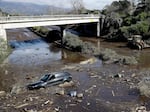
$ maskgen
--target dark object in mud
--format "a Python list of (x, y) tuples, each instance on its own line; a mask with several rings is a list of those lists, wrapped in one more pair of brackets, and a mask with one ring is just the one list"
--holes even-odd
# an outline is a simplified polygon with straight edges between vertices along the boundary
[(70, 82), (72, 79), (71, 74), (67, 72), (56, 72), (52, 73), (49, 73), (44, 75), (40, 80), (40, 81), (27, 85), (27, 88), (30, 90), (42, 88), (46, 88), (45, 87), (54, 85), (59, 84), (66, 82)]
[(141, 50), (145, 48), (149, 48), (150, 46), (150, 45), (143, 40), (142, 41), (142, 36), (140, 35), (132, 35), (131, 38), (128, 39), (128, 46), (132, 48), (135, 48)]

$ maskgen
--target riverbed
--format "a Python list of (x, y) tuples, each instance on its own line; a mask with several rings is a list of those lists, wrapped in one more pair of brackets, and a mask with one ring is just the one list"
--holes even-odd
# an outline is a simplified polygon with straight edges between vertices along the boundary
[[(100, 43), (100, 47), (110, 48), (121, 54), (130, 56), (135, 55), (139, 57), (139, 64), (135, 66), (131, 66), (112, 64), (105, 64), (100, 60), (94, 57), (81, 54), (76, 52), (72, 52), (65, 49), (59, 47), (53, 43), (49, 43), (45, 42), (42, 38), (36, 35), (27, 29), (16, 29), (12, 30), (7, 30), (9, 45), (13, 47), (13, 51), (4, 62), (1, 66), (0, 77), (1, 81), (0, 85), (1, 91), (5, 91), (7, 93), (5, 95), (0, 97), (0, 111), (19, 112), (25, 111), (26, 112), (34, 111), (37, 112), (58, 112), (56, 111), (65, 112), (122, 112), (120, 111), (128, 112), (135, 111), (137, 107), (144, 106), (150, 111), (150, 103), (148, 98), (144, 98), (140, 95), (139, 91), (136, 87), (138, 83), (142, 78), (145, 74), (149, 75), (150, 59), (149, 61), (150, 53), (150, 49), (145, 49), (141, 51), (128, 49), (125, 43), (119, 43), (107, 42), (101, 39), (86, 37), (82, 40), (93, 42), (96, 46), (99, 39)], [(26, 89), (26, 85), (36, 81), (46, 73), (51, 72), (55, 72), (66, 71), (72, 74), (73, 80), (72, 78), (73, 85), (67, 87), (53, 86), (48, 88), (37, 90), (30, 91)], [(82, 97), (73, 97), (67, 94), (71, 92), (71, 91), (75, 91), (82, 94)], [(56, 94), (61, 92), (62, 90), (64, 94)]]

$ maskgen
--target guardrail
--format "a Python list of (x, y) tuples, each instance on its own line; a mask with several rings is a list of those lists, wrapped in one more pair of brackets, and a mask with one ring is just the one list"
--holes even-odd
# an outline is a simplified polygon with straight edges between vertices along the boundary
[(75, 18), (79, 17), (77, 18), (82, 17), (80, 18), (84, 17), (84, 18), (88, 17), (91, 18), (89, 17), (93, 18), (96, 17), (94, 18), (98, 17), (97, 18), (101, 16), (98, 15), (88, 14), (85, 14), (81, 15), (47, 15), (33, 16), (9, 16), (5, 17), (7, 16), (3, 17), (0, 17), (0, 22), (18, 20), (29, 20), (33, 19), (31, 20), (38, 19), (48, 19), (53, 18), (51, 19), (65, 18)]

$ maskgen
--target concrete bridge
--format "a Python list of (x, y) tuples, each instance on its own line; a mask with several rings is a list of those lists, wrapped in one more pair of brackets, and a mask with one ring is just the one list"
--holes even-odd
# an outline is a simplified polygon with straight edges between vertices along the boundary
[(21, 28), (31, 27), (38, 26), (42, 26), (59, 25), (76, 24), (85, 23), (95, 23), (93, 22), (97, 23), (97, 36), (99, 37), (101, 33), (100, 28), (101, 30), (101, 19), (102, 17), (98, 15), (44, 15), (40, 16), (16, 16), (4, 17), (0, 17), (0, 38), (3, 38), (6, 42), (7, 40), (7, 38), (6, 29)]

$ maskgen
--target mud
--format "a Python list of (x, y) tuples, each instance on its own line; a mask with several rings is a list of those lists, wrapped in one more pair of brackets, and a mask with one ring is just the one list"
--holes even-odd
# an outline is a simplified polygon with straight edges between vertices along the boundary
[[(74, 112), (122, 112), (120, 111), (129, 112), (135, 112), (137, 107), (144, 106), (150, 111), (150, 103), (148, 98), (141, 96), (137, 86), (141, 79), (145, 76), (150, 74), (149, 66), (149, 49), (141, 51), (137, 51), (128, 49), (124, 43), (110, 43), (100, 40), (100, 46), (107, 48), (110, 48), (121, 54), (126, 55), (137, 55), (140, 57), (138, 65), (132, 66), (121, 65), (111, 64), (103, 64), (103, 62), (97, 58), (85, 55), (81, 55), (80, 53), (72, 52), (66, 50), (58, 47), (52, 44), (47, 43), (33, 33), (26, 29), (16, 29), (7, 31), (9, 41), (12, 46), (12, 42), (14, 46), (13, 51), (1, 66), (0, 77), (1, 81), (0, 86), (0, 91), (5, 91), (6, 93), (0, 97), (0, 111), (5, 112), (29, 112), (33, 111), (40, 112), (69, 112), (67, 111)], [(26, 89), (26, 85), (37, 80), (44, 74), (48, 72), (53, 72), (55, 71), (66, 71), (72, 74), (73, 80), (74, 85), (67, 87), (59, 87), (59, 85), (54, 86), (43, 89), (38, 90), (30, 91)], [(76, 91), (83, 94), (83, 98), (72, 97), (67, 94), (71, 91)], [(84, 38), (85, 41), (91, 41), (97, 45), (97, 38)], [(60, 95), (55, 94), (59, 92), (65, 93)]]

